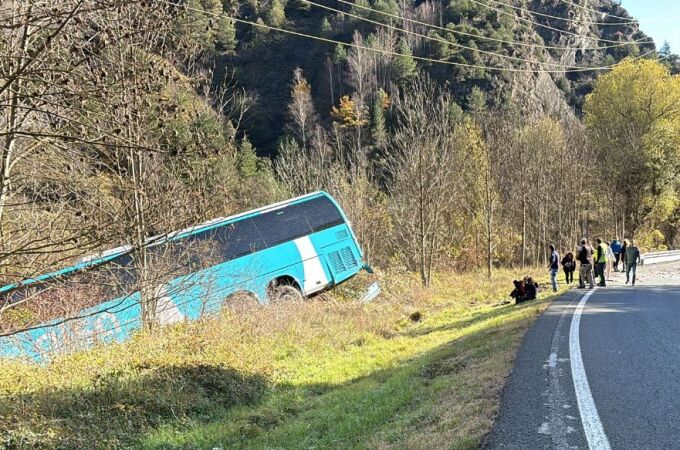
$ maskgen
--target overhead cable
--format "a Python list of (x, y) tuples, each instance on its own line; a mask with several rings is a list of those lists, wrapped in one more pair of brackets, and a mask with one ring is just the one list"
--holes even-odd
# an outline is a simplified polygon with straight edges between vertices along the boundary
[(594, 13), (599, 14), (604, 17), (608, 16), (617, 19), (627, 20), (631, 23), (638, 23), (634, 18), (628, 17), (619, 16), (589, 8), (585, 6), (577, 4), (570, 0), (559, 0), (560, 2), (571, 5), (584, 10)]
[(557, 16), (536, 11), (524, 8), (500, 1), (494, 0), (486, 0), (488, 2), (507, 7), (517, 10), (529, 13), (533, 15), (562, 21), (566, 22), (577, 23), (584, 25), (613, 26), (617, 26), (637, 24), (637, 21), (633, 22), (628, 21), (624, 22), (594, 22), (586, 20), (582, 20)]
[(414, 19), (371, 8), (367, 6), (358, 4), (345, 0), (335, 0), (341, 3), (374, 13), (415, 24), (439, 30), (452, 34), (465, 36), (476, 39), (490, 41), (507, 44), (515, 46), (521, 46), (551, 50), (568, 51), (580, 50), (585, 51), (594, 51), (620, 47), (640, 43), (648, 43), (650, 38), (646, 37), (640, 40), (620, 42), (610, 45), (585, 47), (577, 49), (561, 46), (550, 46), (543, 44), (526, 42), (510, 41), (501, 39), (467, 32), (451, 28), (444, 27)]
[[(518, 15), (489, 5), (476, 0), (469, 0), (470, 2), (490, 9), (517, 19), (517, 20), (529, 23), (538, 27), (551, 30), (563, 34), (595, 41), (600, 42), (619, 44), (621, 41), (608, 40), (597, 37), (593, 37), (572, 32), (547, 25), (522, 17)], [(651, 41), (651, 37), (647, 39)]]
[(360, 16), (349, 12), (345, 12), (308, 0), (301, 0), (305, 3), (357, 19), (369, 23), (384, 27), (393, 30), (419, 37), (426, 40), (442, 43), (450, 46), (496, 57), (529, 64), (536, 63), (543, 65), (555, 67), (588, 69), (588, 67), (582, 66), (572, 66), (559, 63), (549, 62), (540, 62), (512, 56), (472, 47), (447, 40), (437, 36), (424, 35), (415, 31), (405, 29)]

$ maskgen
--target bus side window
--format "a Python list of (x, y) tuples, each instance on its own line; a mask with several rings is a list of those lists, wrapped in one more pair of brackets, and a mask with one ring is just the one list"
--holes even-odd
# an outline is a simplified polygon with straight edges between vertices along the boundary
[(302, 207), (299, 203), (263, 213), (252, 218), (254, 222), (268, 246), (272, 246), (304, 236), (311, 234), (313, 232), (303, 213)]
[(305, 215), (312, 229), (316, 232), (344, 223), (344, 219), (336, 206), (326, 197), (317, 197), (305, 202), (301, 204)]
[(218, 228), (218, 232), (217, 239), (220, 245), (221, 253), (224, 258), (224, 262), (264, 249), (266, 245), (252, 220), (248, 218)]

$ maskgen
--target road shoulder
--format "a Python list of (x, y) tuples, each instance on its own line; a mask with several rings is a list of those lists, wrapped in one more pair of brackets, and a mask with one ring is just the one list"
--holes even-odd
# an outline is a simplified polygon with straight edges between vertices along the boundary
[(569, 333), (573, 311), (586, 290), (572, 289), (555, 300), (537, 320), (525, 336), (519, 350), (511, 373), (503, 390), (500, 410), (491, 432), (486, 437), (482, 447), (486, 449), (569, 448), (586, 446), (572, 380), (569, 356)]

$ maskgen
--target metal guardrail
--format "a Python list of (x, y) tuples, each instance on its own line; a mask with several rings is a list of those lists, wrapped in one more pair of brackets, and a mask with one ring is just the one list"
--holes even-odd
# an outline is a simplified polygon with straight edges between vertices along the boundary
[(641, 261), (642, 265), (649, 264), (653, 264), (667, 262), (676, 261), (680, 260), (680, 250), (676, 250), (672, 251), (658, 252), (646, 253), (641, 255)]

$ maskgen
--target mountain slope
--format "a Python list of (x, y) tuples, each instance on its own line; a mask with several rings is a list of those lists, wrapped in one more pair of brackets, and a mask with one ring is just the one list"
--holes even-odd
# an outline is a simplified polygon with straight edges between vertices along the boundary
[[(330, 43), (241, 24), (236, 27), (239, 42), (236, 53), (221, 58), (220, 67), (235, 71), (239, 83), (257, 98), (244, 128), (260, 151), (274, 152), (277, 140), (285, 133), (286, 113), (293, 70), (299, 66), (312, 86), (312, 97), (322, 120), (329, 120), (328, 112), (342, 94), (358, 95), (362, 101), (371, 101), (379, 88), (393, 94), (408, 80), (393, 76), (399, 57), (393, 55), (406, 47), (417, 57), (443, 62), (417, 60), (415, 64), (440, 82), (449, 85), (460, 105), (467, 108), (474, 88), (481, 89), (490, 107), (516, 106), (523, 111), (545, 112), (560, 115), (578, 112), (599, 71), (585, 70), (566, 73), (560, 72), (565, 67), (593, 67), (610, 66), (626, 57), (637, 57), (654, 52), (655, 47), (624, 9), (609, 0), (585, 1), (581, 5), (565, 0), (515, 0), (511, 3), (494, 0), (451, 0), (399, 3), (393, 0), (361, 0), (352, 6), (344, 1), (327, 1), (317, 2), (273, 0), (265, 3), (246, 3), (230, 6), (232, 12), (247, 20), (335, 41), (351, 42), (374, 50), (348, 49), (342, 51)], [(396, 17), (411, 18), (410, 23)]]

